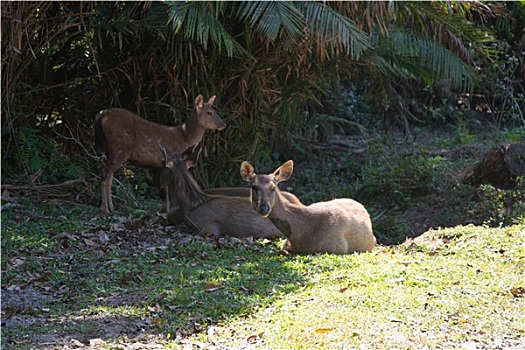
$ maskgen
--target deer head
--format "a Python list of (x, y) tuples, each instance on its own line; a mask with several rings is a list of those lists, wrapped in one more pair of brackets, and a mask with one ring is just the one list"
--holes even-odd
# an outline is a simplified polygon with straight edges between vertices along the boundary
[(167, 168), (172, 169), (176, 166), (180, 164), (185, 164), (185, 169), (189, 169), (195, 166), (200, 155), (202, 148), (195, 152), (196, 146), (192, 146), (187, 149), (181, 154), (173, 153), (168, 155), (166, 148), (164, 147), (158, 142), (159, 147), (164, 156), (165, 166)]
[(266, 175), (259, 175), (255, 174), (253, 166), (246, 161), (242, 163), (240, 169), (241, 177), (251, 185), (251, 199), (253, 208), (263, 217), (267, 217), (270, 213), (277, 199), (279, 190), (277, 186), (282, 181), (289, 179), (293, 171), (293, 161), (289, 160), (278, 168), (273, 173)]
[(213, 129), (222, 130), (226, 128), (226, 125), (222, 119), (218, 116), (216, 112), (212, 107), (216, 96), (212, 96), (207, 102), (203, 102), (204, 100), (203, 95), (198, 95), (195, 101), (195, 109), (197, 120), (197, 124), (202, 127), (206, 129)]

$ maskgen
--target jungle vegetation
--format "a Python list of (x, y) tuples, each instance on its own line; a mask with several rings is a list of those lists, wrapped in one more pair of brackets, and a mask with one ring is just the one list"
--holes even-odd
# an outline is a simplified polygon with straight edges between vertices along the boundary
[[(33, 1), (29, 2), (2, 2), (2, 183), (54, 183), (80, 177), (87, 179), (96, 177), (102, 164), (92, 147), (92, 120), (99, 110), (111, 107), (126, 108), (149, 120), (175, 126), (183, 121), (196, 95), (217, 95), (217, 107), (229, 126), (225, 132), (208, 134), (203, 144), (206, 148), (207, 161), (200, 164), (206, 185), (216, 185), (227, 178), (234, 164), (247, 159), (262, 163), (301, 155), (301, 146), (296, 140), (327, 140), (340, 127), (347, 127), (356, 133), (370, 132), (374, 128), (401, 127), (409, 137), (413, 125), (444, 121), (459, 104), (471, 112), (485, 115), (498, 127), (524, 125), (525, 4), (521, 2), (434, 1), (430, 2), (304, 2), (287, 1), (192, 2)], [(348, 107), (346, 113), (335, 113), (334, 103), (343, 100)]]

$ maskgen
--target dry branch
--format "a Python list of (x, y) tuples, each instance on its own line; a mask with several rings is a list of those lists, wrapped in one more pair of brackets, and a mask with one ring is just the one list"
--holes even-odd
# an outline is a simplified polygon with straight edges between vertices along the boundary
[(60, 199), (73, 198), (78, 201), (79, 198), (92, 197), (93, 193), (92, 186), (83, 179), (76, 179), (57, 184), (39, 185), (38, 186), (32, 185), (27, 186), (23, 185), (15, 185), (5, 184), (1, 185), (1, 190), (3, 197), (6, 190), (10, 196), (14, 196), (23, 197), (31, 199)]

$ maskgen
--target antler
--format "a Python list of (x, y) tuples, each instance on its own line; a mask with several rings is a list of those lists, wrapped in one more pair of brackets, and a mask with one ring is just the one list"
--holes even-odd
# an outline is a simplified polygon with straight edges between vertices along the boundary
[(167, 163), (168, 159), (167, 150), (161, 145), (160, 141), (157, 141), (157, 142), (159, 146), (159, 147), (164, 154), (164, 162)]

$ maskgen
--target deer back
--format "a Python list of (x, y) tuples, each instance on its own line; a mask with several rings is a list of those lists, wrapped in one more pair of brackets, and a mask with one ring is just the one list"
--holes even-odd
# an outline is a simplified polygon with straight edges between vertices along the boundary
[[(251, 195), (251, 189), (247, 187), (224, 187), (222, 188), (218, 188), (204, 189), (203, 191), (208, 194), (225, 196), (244, 197), (249, 198)], [(301, 204), (300, 199), (293, 194), (289, 192), (281, 191), (281, 193), (285, 199), (291, 203)]]
[(275, 238), (283, 236), (281, 232), (275, 227), (269, 219), (262, 217), (253, 211), (249, 197), (244, 197), (210, 195), (207, 201), (187, 213), (184, 219), (186, 223), (199, 231), (207, 232), (217, 237), (225, 236), (242, 237)]
[[(321, 253), (325, 252), (339, 254), (368, 251), (374, 248), (377, 240), (373, 234), (371, 221), (368, 213), (363, 205), (352, 199), (341, 198), (328, 201), (315, 203), (292, 211), (293, 220), (291, 232), (289, 239), (294, 251), (304, 253)], [(276, 211), (275, 216), (278, 220), (279, 216)]]

